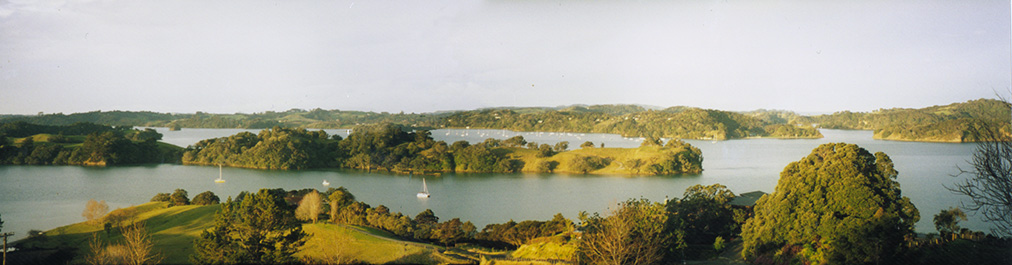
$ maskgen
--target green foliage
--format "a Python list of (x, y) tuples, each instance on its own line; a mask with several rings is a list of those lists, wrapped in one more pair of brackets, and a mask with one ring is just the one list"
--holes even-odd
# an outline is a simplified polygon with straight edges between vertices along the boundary
[(681, 230), (685, 241), (690, 244), (707, 244), (714, 242), (715, 238), (729, 238), (738, 234), (739, 224), (734, 219), (734, 212), (728, 203), (734, 198), (735, 194), (721, 184), (715, 184), (704, 186), (697, 184), (686, 189), (681, 200), (667, 202), (666, 209), (672, 216), (668, 219), (671, 229)]
[(151, 202), (171, 202), (171, 197), (169, 193), (157, 193), (155, 196), (154, 195), (150, 201)]
[[(647, 110), (640, 107), (614, 111), (592, 108), (569, 108), (560, 110), (544, 109), (531, 109), (522, 111), (506, 109), (496, 109), (467, 111), (454, 113), (441, 120), (441, 126), (461, 128), (465, 127), (497, 129), (508, 129), (518, 131), (542, 131), (612, 133), (633, 137), (662, 137), (696, 139), (729, 139), (756, 136), (771, 136), (772, 131), (767, 130), (766, 125), (784, 124), (783, 120), (764, 120), (748, 115), (731, 112), (682, 107), (673, 107), (661, 111)], [(797, 136), (807, 138), (822, 137), (816, 129), (798, 127)], [(640, 111), (628, 112), (635, 109)]]
[(576, 156), (569, 162), (570, 170), (576, 172), (581, 172), (585, 174), (591, 171), (596, 170), (603, 168), (612, 162), (609, 159), (597, 156), (588, 156), (580, 155)]
[[(702, 172), (701, 164), (703, 160), (701, 150), (677, 139), (671, 139), (664, 147), (661, 151), (664, 155), (648, 162), (644, 166), (646, 171), (655, 175), (665, 175), (686, 173), (695, 174)], [(653, 146), (652, 144), (647, 146)]]
[(895, 180), (896, 174), (887, 155), (880, 153), (873, 155), (864, 149), (852, 144), (830, 143), (815, 148), (811, 154), (799, 161), (790, 163), (782, 172), (774, 193), (763, 196), (755, 205), (755, 216), (747, 221), (742, 230), (744, 245), (743, 255), (749, 260), (788, 259), (795, 258), (806, 262), (851, 264), (894, 261), (902, 250), (905, 237), (912, 235), (913, 227), (919, 217), (917, 210), (907, 197), (901, 196), (899, 185)]
[(311, 132), (304, 129), (293, 129), (276, 127), (270, 130), (264, 130), (258, 135), (246, 132), (223, 138), (203, 140), (188, 148), (184, 153), (182, 159), (184, 164), (194, 164), (213, 165), (220, 164), (265, 169), (301, 169), (337, 165), (334, 159), (337, 146), (333, 140), (329, 140), (327, 134), (322, 131)]
[(555, 152), (558, 153), (566, 151), (568, 149), (569, 143), (568, 141), (559, 141), (561, 142), (557, 142), (554, 147), (553, 146)]
[[(30, 124), (23, 122), (0, 124), (0, 134), (26, 135), (17, 146), (8, 142), (6, 136), (0, 144), (0, 164), (61, 165), (108, 165), (171, 162), (178, 161), (178, 149), (167, 147), (160, 147), (156, 142), (162, 135), (152, 130), (139, 131), (124, 127), (113, 127), (82, 123), (66, 126), (46, 126)], [(78, 146), (72, 142), (82, 142)], [(86, 133), (86, 137), (77, 133)]]
[(921, 141), (960, 142), (973, 142), (982, 140), (974, 137), (973, 132), (975, 126), (988, 126), (993, 129), (1008, 133), (1010, 110), (1005, 104), (998, 100), (986, 99), (979, 99), (960, 103), (916, 109), (881, 109), (871, 113), (838, 112), (831, 115), (821, 115), (808, 118), (809, 123), (817, 123), (820, 127), (835, 129), (851, 129), (874, 130), (874, 138), (879, 139)]
[(933, 217), (933, 222), (938, 232), (944, 234), (959, 232), (961, 228), (958, 224), (960, 220), (966, 221), (967, 217), (963, 211), (958, 208), (950, 208), (948, 209), (943, 209), (937, 214)]
[(220, 198), (210, 191), (206, 191), (201, 193), (194, 196), (191, 202), (194, 205), (209, 205), (216, 204), (220, 203)]
[(190, 203), (188, 196), (188, 192), (183, 189), (176, 189), (170, 196), (170, 206), (178, 206), (189, 205)]
[(283, 190), (277, 189), (272, 190), (262, 189), (255, 194), (248, 195), (241, 201), (233, 202), (230, 198), (222, 204), (220, 211), (216, 214), (214, 227), (201, 233), (201, 237), (194, 241), (195, 253), (190, 262), (201, 264), (268, 264), (291, 263), (297, 261), (293, 255), (305, 242), (300, 223), (295, 218), (294, 209), (285, 202)]
[(550, 221), (541, 221), (529, 220), (518, 223), (511, 221), (500, 224), (490, 224), (485, 226), (480, 232), (474, 238), (494, 246), (507, 245), (511, 247), (518, 247), (524, 244), (535, 238), (553, 236), (570, 230), (573, 226), (572, 221), (563, 217), (561, 213), (555, 215)]
[(713, 247), (716, 252), (720, 252), (725, 249), (726, 245), (725, 241), (723, 237), (718, 236), (718, 237), (715, 238), (713, 243)]

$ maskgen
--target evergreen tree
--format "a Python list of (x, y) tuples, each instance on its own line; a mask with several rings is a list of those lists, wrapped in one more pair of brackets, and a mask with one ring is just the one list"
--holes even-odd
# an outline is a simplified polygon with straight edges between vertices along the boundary
[[(755, 206), (755, 216), (747, 221), (742, 230), (742, 236), (744, 243), (743, 256), (753, 260), (760, 256), (779, 256), (779, 260), (794, 259), (804, 263), (858, 264), (895, 261), (897, 255), (902, 249), (905, 237), (912, 235), (913, 227), (920, 215), (909, 199), (901, 195), (899, 184), (895, 179), (897, 175), (888, 156), (880, 152), (874, 155), (856, 145), (840, 143), (829, 143), (818, 147), (802, 160), (790, 163), (784, 170), (774, 192), (762, 197)], [(802, 253), (798, 256), (790, 256), (795, 252)], [(798, 251), (781, 251), (791, 248)]]
[(242, 201), (234, 202), (229, 198), (215, 217), (215, 227), (203, 232), (194, 243), (195, 255), (191, 257), (191, 261), (198, 264), (275, 264), (292, 263), (297, 260), (293, 255), (305, 242), (304, 235), (300, 223), (295, 219), (294, 210), (284, 200), (285, 192), (280, 189), (261, 189), (258, 193), (247, 195)]

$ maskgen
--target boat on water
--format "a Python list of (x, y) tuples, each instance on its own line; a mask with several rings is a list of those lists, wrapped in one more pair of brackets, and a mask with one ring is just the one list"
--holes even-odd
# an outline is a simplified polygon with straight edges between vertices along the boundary
[(424, 177), (423, 180), (423, 188), (421, 192), (417, 193), (416, 197), (417, 196), (419, 198), (429, 198), (430, 196), (429, 192), (428, 192), (426, 183)]
[(215, 183), (223, 183), (227, 182), (222, 178), (222, 166), (223, 165), (219, 164), (219, 179), (218, 177), (215, 181)]
[(327, 180), (323, 180), (322, 185), (327, 186), (331, 185), (330, 184)]

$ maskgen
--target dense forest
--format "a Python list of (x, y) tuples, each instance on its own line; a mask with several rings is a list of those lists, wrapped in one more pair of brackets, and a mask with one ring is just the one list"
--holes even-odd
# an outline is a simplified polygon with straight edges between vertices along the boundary
[(203, 140), (187, 148), (181, 157), (184, 164), (214, 165), (266, 169), (349, 168), (355, 169), (426, 173), (441, 172), (522, 172), (648, 174), (663, 175), (701, 172), (702, 155), (699, 149), (677, 139), (664, 144), (658, 139), (648, 138), (642, 147), (635, 149), (611, 148), (597, 148), (591, 143), (584, 143), (579, 150), (568, 151), (568, 141), (551, 146), (527, 141), (520, 135), (507, 139), (487, 139), (483, 142), (472, 144), (466, 141), (458, 141), (451, 144), (433, 140), (428, 130), (416, 130), (400, 125), (383, 123), (357, 126), (345, 140), (338, 135), (330, 136), (324, 131), (275, 127), (256, 134), (245, 132), (227, 137)]
[(999, 132), (1012, 133), (1010, 129), (1010, 119), (1012, 115), (1008, 104), (998, 100), (986, 99), (979, 99), (966, 102), (918, 109), (882, 109), (868, 113), (858, 113), (846, 111), (833, 114), (799, 118), (803, 123), (814, 123), (823, 128), (873, 130), (875, 139), (914, 141), (953, 142), (973, 142), (978, 140), (973, 137), (973, 130), (982, 126), (997, 127)]
[(37, 125), (20, 122), (0, 123), (0, 164), (29, 165), (108, 165), (154, 163), (178, 163), (182, 148), (156, 142), (163, 136), (152, 129), (138, 130), (123, 126), (116, 127), (89, 123), (77, 123), (65, 126)]

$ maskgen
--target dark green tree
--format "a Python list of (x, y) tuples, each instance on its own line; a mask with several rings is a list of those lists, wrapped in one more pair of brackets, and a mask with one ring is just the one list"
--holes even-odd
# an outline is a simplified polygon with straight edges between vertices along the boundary
[(214, 227), (203, 232), (194, 243), (195, 254), (191, 257), (191, 262), (199, 264), (278, 264), (293, 263), (297, 260), (293, 255), (305, 242), (305, 237), (300, 224), (295, 218), (294, 211), (284, 200), (285, 192), (280, 189), (262, 189), (255, 194), (248, 194), (242, 201), (234, 202), (230, 198), (221, 205), (221, 210), (216, 214)]
[(210, 191), (205, 191), (193, 197), (191, 203), (195, 205), (207, 205), (216, 204), (220, 203), (220, 198)]
[(734, 219), (734, 212), (728, 203), (735, 197), (734, 193), (721, 184), (713, 184), (708, 186), (696, 185), (687, 188), (681, 200), (667, 202), (666, 207), (671, 216), (668, 221), (676, 228), (684, 231), (684, 240), (691, 244), (708, 244), (713, 243), (716, 237), (729, 238), (737, 234), (738, 225)]
[(183, 189), (176, 189), (170, 196), (170, 200), (171, 206), (178, 206), (189, 205), (190, 203), (187, 191)]
[[(895, 179), (897, 175), (887, 155), (881, 152), (874, 155), (856, 145), (840, 143), (828, 143), (815, 148), (810, 155), (798, 161), (790, 163), (783, 171), (774, 192), (764, 196), (755, 204), (755, 216), (747, 221), (742, 230), (743, 246), (743, 256), (751, 260), (761, 256), (784, 260), (795, 259), (802, 262), (841, 264), (861, 264), (882, 262), (893, 263), (904, 246), (905, 237), (912, 235), (913, 227), (920, 215), (909, 199), (901, 195), (899, 184)], [(785, 248), (801, 248), (804, 255), (790, 256), (790, 251), (779, 251)]]

